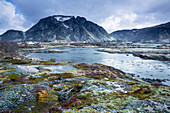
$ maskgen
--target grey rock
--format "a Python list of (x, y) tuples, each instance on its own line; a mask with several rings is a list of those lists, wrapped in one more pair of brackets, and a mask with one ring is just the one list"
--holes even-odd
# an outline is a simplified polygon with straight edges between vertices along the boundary
[(7, 89), (5, 91), (1, 90), (0, 93), (1, 96), (0, 101), (1, 105), (0, 103), (0, 110), (5, 110), (5, 111), (18, 109), (19, 105), (24, 102), (28, 102), (29, 104), (29, 101), (36, 101), (36, 97), (31, 93), (33, 92), (31, 92), (34, 86), (35, 85), (30, 85), (25, 84), (21, 85), (17, 85), (13, 87), (9, 88), (5, 88)]
[(50, 84), (55, 84), (55, 82), (53, 81), (42, 81), (44, 82), (39, 82), (38, 85), (41, 86), (48, 88), (50, 88), (49, 85)]
[[(88, 106), (84, 107), (77, 108), (79, 109), (85, 109), (92, 108), (96, 110), (97, 112), (106, 113), (118, 113), (119, 111), (120, 110), (112, 109), (106, 109), (101, 106)], [(69, 111), (73, 111), (73, 112), (77, 110), (75, 109), (63, 109), (62, 113), (65, 113)]]
[(66, 79), (65, 78), (65, 82), (69, 82), (76, 81), (78, 82), (91, 80), (94, 78), (81, 77), (76, 77), (78, 78)]

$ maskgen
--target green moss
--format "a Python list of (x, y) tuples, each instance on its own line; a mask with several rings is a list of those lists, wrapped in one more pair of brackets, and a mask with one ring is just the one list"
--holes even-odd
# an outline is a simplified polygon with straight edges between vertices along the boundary
[(53, 88), (50, 92), (50, 94), (54, 94), (57, 95), (57, 93)]
[(64, 88), (60, 87), (55, 88), (56, 91), (60, 91)]
[(73, 67), (78, 68), (79, 68), (78, 65), (79, 64), (74, 64)]
[(66, 63), (64, 62), (58, 62), (60, 63), (55, 63), (55, 65), (66, 65)]
[(159, 87), (156, 87), (149, 84), (144, 84), (142, 83), (138, 84), (140, 83), (133, 85), (132, 87), (132, 91), (128, 93), (127, 94), (127, 95), (136, 97), (140, 99), (141, 100), (157, 100), (165, 102), (170, 102), (167, 98), (169, 98), (170, 97), (169, 93), (170, 91), (170, 87), (163, 86)]
[(52, 84), (47, 85), (50, 87), (51, 87), (54, 85)]
[[(48, 111), (51, 107), (54, 107), (58, 105), (59, 104), (58, 99), (58, 95), (54, 93), (56, 91), (52, 90), (49, 92), (48, 93), (48, 94), (46, 98), (42, 98), (36, 101), (25, 102), (21, 104), (20, 105), (18, 110), (16, 110), (14, 111), (18, 113), (22, 112), (20, 113), (26, 112), (37, 113), (41, 113), (46, 111), (47, 113)], [(31, 111), (28, 111), (28, 108), (31, 108)]]
[(50, 76), (46, 79), (48, 79), (48, 81), (53, 81), (58, 79), (60, 77), (56, 76)]
[(55, 63), (56, 62), (50, 61), (40, 61), (40, 65), (54, 65)]
[(62, 72), (61, 77), (66, 78), (75, 78), (76, 76), (75, 77), (73, 73), (63, 73)]
[(32, 80), (31, 81), (31, 82), (36, 83), (43, 81), (45, 78), (43, 77), (39, 77), (37, 78), (36, 78)]
[(42, 71), (51, 72), (51, 70), (49, 69), (42, 69)]
[[(79, 107), (88, 106), (101, 106), (107, 109), (114, 109), (123, 110), (125, 106), (132, 102), (135, 102), (141, 100), (157, 100), (165, 102), (168, 102), (167, 100), (165, 101), (165, 99), (169, 98), (169, 87), (165, 87), (161, 86), (162, 87), (157, 88), (148, 84), (144, 84), (131, 82), (130, 84), (132, 88), (131, 91), (126, 93), (122, 92), (110, 92), (106, 90), (102, 91), (91, 91), (87, 90), (80, 92), (73, 93), (73, 95), (69, 95), (72, 97), (69, 100), (65, 101), (65, 102), (64, 106), (67, 107), (71, 109), (75, 109)], [(101, 84), (99, 81), (97, 83)], [(94, 79), (93, 81), (95, 81)]]
[(84, 91), (79, 94), (75, 96), (77, 97), (73, 97), (68, 101), (67, 102), (67, 107), (73, 109), (80, 107), (87, 106), (101, 106), (107, 109), (122, 109), (128, 104), (131, 102), (134, 102), (138, 100), (138, 99), (132, 96), (122, 95), (117, 94), (119, 93), (110, 92), (104, 91), (106, 92), (90, 91)]
[(14, 64), (31, 64), (31, 61), (26, 59), (21, 59), (23, 60), (19, 59), (12, 59), (10, 62)]
[(11, 73), (13, 74), (8, 74), (8, 78), (12, 80), (18, 79), (24, 76), (20, 74)]

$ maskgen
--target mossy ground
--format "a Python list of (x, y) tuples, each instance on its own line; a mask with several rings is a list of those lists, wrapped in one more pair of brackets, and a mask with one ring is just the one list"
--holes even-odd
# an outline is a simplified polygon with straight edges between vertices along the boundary
[[(38, 74), (37, 72), (38, 77), (32, 76), (33, 75), (24, 76), (21, 74), (10, 74), (7, 76), (0, 76), (0, 80), (3, 79), (4, 83), (0, 85), (5, 85), (10, 84), (11, 88), (17, 84), (37, 84), (45, 81), (50, 83), (45, 87), (48, 87), (48, 90), (41, 90), (36, 93), (37, 101), (31, 102), (22, 103), (19, 107), (20, 110), (16, 110), (13, 112), (60, 112), (65, 109), (73, 109), (77, 112), (86, 112), (90, 111), (99, 112), (92, 108), (84, 109), (77, 109), (87, 106), (100, 106), (106, 109), (114, 109), (125, 112), (129, 111), (124, 108), (130, 103), (135, 102), (143, 100), (154, 100), (166, 103), (170, 103), (170, 87), (164, 86), (158, 86), (140, 81), (137, 79), (130, 77), (123, 72), (112, 67), (99, 64), (87, 64), (83, 63), (81, 64), (77, 64), (73, 65), (79, 70), (74, 71), (70, 71), (63, 73), (50, 73), (50, 70), (46, 69), (42, 69), (43, 74)], [(33, 64), (46, 65), (63, 65), (66, 63), (57, 63), (50, 61), (38, 61)], [(23, 62), (19, 60), (15, 60), (7, 58), (7, 60), (5, 60), (14, 64), (23, 64), (32, 65), (29, 60)], [(7, 71), (9, 69), (3, 69), (3, 71)], [(80, 77), (83, 80), (78, 81)], [(10, 80), (14, 80), (11, 84)], [(60, 82), (53, 82), (58, 81)]]

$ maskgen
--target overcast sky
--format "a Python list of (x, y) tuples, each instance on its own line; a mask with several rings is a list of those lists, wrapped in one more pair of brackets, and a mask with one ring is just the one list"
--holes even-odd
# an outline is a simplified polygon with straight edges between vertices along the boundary
[(26, 30), (39, 21), (39, 19), (52, 15), (60, 15), (58, 14), (66, 15), (81, 16), (85, 17), (89, 20), (94, 22), (101, 26), (103, 26), (109, 33), (118, 30), (124, 29), (141, 28), (156, 25), (162, 23), (169, 22), (170, 20), (170, 0), (0, 0), (0, 34), (4, 33), (6, 30), (11, 29), (21, 30), (25, 31)]

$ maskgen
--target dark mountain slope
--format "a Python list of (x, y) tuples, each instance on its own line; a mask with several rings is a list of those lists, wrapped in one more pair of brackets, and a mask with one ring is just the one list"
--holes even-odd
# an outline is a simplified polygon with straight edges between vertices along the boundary
[(56, 15), (54, 16), (52, 16), (42, 19), (35, 25), (27, 31), (26, 32), (26, 40), (29, 41), (50, 41), (59, 40), (78, 41), (82, 41), (97, 42), (101, 42), (108, 41), (109, 39), (107, 32), (101, 27), (94, 23), (86, 20), (85, 18), (81, 17), (68, 16)]
[(170, 43), (170, 22), (163, 24), (152, 27), (145, 28), (141, 29), (123, 30), (116, 31), (111, 33), (110, 36), (115, 38), (118, 39), (126, 41), (135, 42), (153, 42), (166, 43)]

